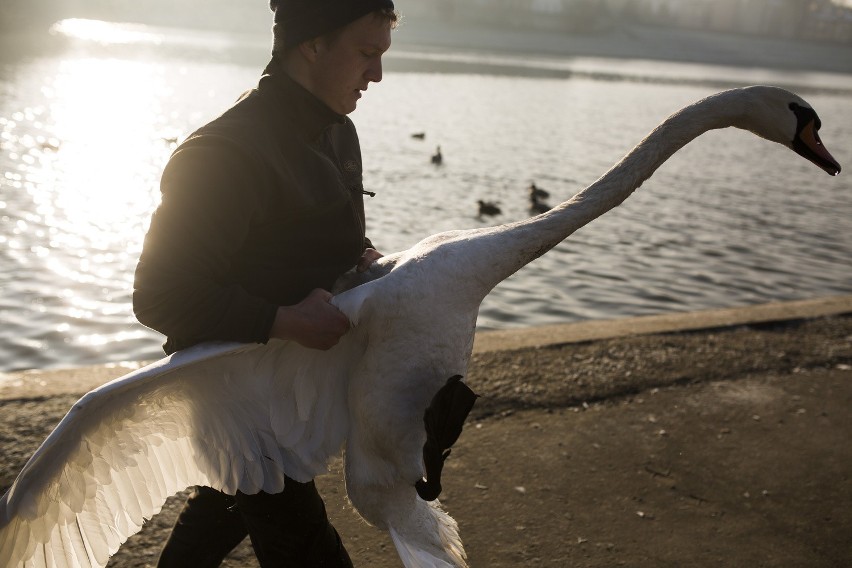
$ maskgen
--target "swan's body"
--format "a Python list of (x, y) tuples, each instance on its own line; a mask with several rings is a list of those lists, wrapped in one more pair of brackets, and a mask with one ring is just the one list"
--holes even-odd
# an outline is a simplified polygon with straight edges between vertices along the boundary
[(706, 130), (735, 125), (792, 148), (833, 175), (841, 169), (815, 136), (820, 121), (805, 102), (789, 92), (767, 86), (724, 92), (689, 106), (668, 119), (605, 175), (570, 200), (535, 218), (496, 227), (443, 233), (429, 237), (408, 250), (379, 259), (366, 273), (343, 276), (334, 303), (353, 321), (353, 328), (330, 352), (310, 351), (292, 343), (272, 342), (268, 345), (208, 344), (182, 352), (92, 391), (79, 401), (31, 459), (0, 503), (0, 566), (102, 566), (123, 541), (160, 508), (167, 496), (192, 484), (210, 485), (228, 492), (280, 491), (284, 473), (302, 482), (324, 472), (327, 460), (345, 446), (347, 491), (354, 506), (369, 522), (389, 531), (406, 566), (465, 566), (464, 553), (454, 521), (437, 505), (419, 499), (413, 484), (422, 477), (423, 413), (436, 391), (453, 375), (464, 375), (471, 353), (477, 314), (482, 300), (494, 286), (592, 220), (621, 203), (675, 151)]

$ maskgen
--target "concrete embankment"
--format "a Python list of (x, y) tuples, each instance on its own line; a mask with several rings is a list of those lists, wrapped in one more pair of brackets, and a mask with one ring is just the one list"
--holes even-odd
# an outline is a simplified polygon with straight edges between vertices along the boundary
[(474, 352), (484, 352), (546, 346), (657, 333), (673, 333), (808, 319), (819, 317), (852, 313), (852, 295), (841, 295), (807, 300), (767, 303), (758, 305), (607, 320), (590, 321), (513, 330), (502, 330), (488, 331), (477, 334), (474, 347)]
[[(852, 294), (807, 300), (762, 304), (751, 306), (608, 320), (592, 321), (528, 328), (479, 332), (475, 337), (474, 354), (531, 348), (649, 334), (673, 333), (808, 319), (833, 315), (852, 313)], [(97, 366), (52, 370), (31, 370), (0, 374), (0, 400), (14, 398), (47, 397), (65, 394), (80, 394), (142, 366), (138, 361)]]

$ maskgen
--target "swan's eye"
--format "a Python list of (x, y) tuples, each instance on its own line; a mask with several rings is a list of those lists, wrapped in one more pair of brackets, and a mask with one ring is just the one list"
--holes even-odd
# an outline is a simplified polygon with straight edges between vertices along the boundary
[(803, 106), (795, 102), (790, 102), (789, 107), (796, 117), (797, 121), (796, 136), (800, 135), (803, 129), (809, 124), (813, 123), (814, 132), (821, 128), (821, 122), (815, 111), (812, 108)]

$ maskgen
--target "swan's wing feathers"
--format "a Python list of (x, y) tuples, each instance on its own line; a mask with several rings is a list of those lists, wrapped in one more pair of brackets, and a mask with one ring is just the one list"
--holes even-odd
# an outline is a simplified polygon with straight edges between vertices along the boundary
[(31, 458), (0, 503), (0, 566), (18, 566), (27, 559), (35, 566), (104, 565), (109, 557), (128, 536), (138, 531), (145, 519), (158, 512), (166, 497), (198, 481), (199, 475), (183, 457), (192, 455), (187, 417), (176, 396), (175, 384), (179, 384), (183, 370), (198, 364), (200, 350), (170, 360), (164, 360), (92, 390), (77, 402)]
[(340, 450), (348, 419), (344, 388), (334, 384), (345, 380), (352, 363), (346, 359), (359, 352), (357, 337), (350, 332), (336, 349), (325, 352), (307, 350), (293, 343), (275, 342), (268, 345), (212, 344), (187, 350), (99, 387), (80, 399), (27, 463), (8, 492), (0, 500), (0, 566), (103, 566), (126, 538), (138, 531), (146, 520), (159, 511), (167, 497), (192, 485), (207, 485), (231, 492), (281, 491), (285, 475), (303, 482), (325, 471), (327, 458)]

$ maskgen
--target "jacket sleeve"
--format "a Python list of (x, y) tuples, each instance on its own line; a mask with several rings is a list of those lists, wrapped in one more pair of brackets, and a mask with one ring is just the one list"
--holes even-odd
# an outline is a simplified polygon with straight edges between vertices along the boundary
[(249, 342), (267, 342), (277, 306), (251, 294), (227, 279), (231, 264), (244, 242), (252, 219), (263, 211), (260, 187), (260, 172), (251, 159), (228, 144), (202, 142), (180, 148), (168, 163), (161, 181), (162, 201), (153, 215), (135, 274), (133, 301), (134, 312), (141, 323), (169, 337), (166, 352), (206, 340), (227, 340)]

